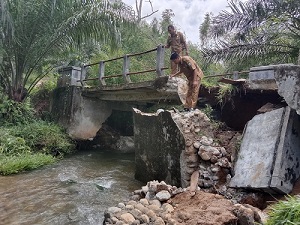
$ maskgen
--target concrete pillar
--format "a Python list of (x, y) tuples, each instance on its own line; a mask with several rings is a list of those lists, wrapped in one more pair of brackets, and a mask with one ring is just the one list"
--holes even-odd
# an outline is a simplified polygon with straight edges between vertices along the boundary
[(161, 45), (160, 44), (157, 48), (156, 65), (156, 70), (157, 76), (164, 76), (164, 71), (162, 69), (164, 66), (164, 47)]
[(171, 113), (166, 111), (156, 115), (143, 113), (136, 109), (134, 109), (134, 129), (135, 149), (136, 147), (135, 156), (136, 169), (135, 172), (135, 178), (143, 182), (147, 182), (153, 180), (165, 181), (169, 184), (177, 186), (181, 186), (181, 163), (180, 161), (181, 155), (185, 148), (185, 142), (182, 134), (171, 116)]

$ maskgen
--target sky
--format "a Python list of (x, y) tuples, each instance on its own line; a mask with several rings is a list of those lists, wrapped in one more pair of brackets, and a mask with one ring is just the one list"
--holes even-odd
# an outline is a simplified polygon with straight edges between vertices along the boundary
[[(152, 4), (154, 10), (160, 10), (146, 20), (151, 21), (155, 17), (160, 19), (162, 12), (166, 9), (171, 9), (175, 15), (172, 19), (177, 30), (183, 32), (186, 36), (186, 40), (192, 42), (193, 44), (197, 44), (200, 42), (199, 37), (199, 27), (203, 21), (204, 17), (207, 12), (211, 12), (216, 15), (223, 10), (228, 9), (228, 5), (227, 0), (150, 0)], [(148, 0), (143, 0), (142, 17), (151, 13), (151, 6)], [(126, 4), (132, 6), (135, 11), (135, 0), (121, 0)]]

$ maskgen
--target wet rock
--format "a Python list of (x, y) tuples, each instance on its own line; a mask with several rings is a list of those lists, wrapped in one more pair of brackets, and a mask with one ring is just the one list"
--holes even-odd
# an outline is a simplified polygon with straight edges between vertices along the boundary
[(120, 216), (121, 220), (122, 220), (126, 223), (128, 224), (132, 224), (135, 220), (135, 219), (132, 214), (128, 213), (125, 213)]
[(149, 203), (147, 199), (145, 198), (141, 199), (138, 201), (145, 206), (149, 205)]
[(199, 155), (201, 158), (202, 159), (205, 161), (209, 161), (211, 159), (211, 155), (210, 154), (206, 152), (202, 152), (202, 154), (200, 151)]
[(172, 205), (168, 203), (164, 203), (162, 206), (162, 210), (163, 209), (165, 213), (170, 213), (174, 211), (174, 209)]
[(123, 209), (125, 208), (125, 204), (123, 203), (119, 203), (118, 206), (118, 208)]
[(111, 214), (113, 214), (117, 212), (120, 212), (121, 210), (121, 208), (115, 207), (111, 207), (107, 209), (107, 212)]
[(142, 198), (141, 195), (132, 195), (131, 198), (131, 200), (138, 201)]
[(155, 200), (150, 200), (149, 204), (150, 202), (150, 205), (155, 205), (159, 207), (161, 207), (161, 202), (159, 200), (153, 199)]
[(142, 192), (145, 194), (149, 191), (149, 187), (147, 186), (143, 186), (142, 188)]
[(160, 201), (165, 201), (171, 198), (171, 195), (168, 191), (164, 190), (159, 192), (156, 194), (157, 199)]
[(199, 148), (201, 145), (200, 141), (195, 141), (193, 144), (196, 149), (200, 149)]
[(149, 224), (150, 220), (148, 216), (145, 214), (144, 213), (141, 217), (141, 219), (140, 219), (142, 223)]
[(132, 205), (127, 204), (125, 207), (126, 210), (133, 210), (134, 208), (134, 206)]
[(157, 217), (154, 223), (154, 225), (165, 225), (164, 221), (161, 217)]

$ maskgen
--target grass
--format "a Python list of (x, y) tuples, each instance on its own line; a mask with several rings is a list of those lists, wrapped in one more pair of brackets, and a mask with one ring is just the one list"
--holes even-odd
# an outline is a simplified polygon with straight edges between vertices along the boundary
[(30, 170), (35, 169), (44, 165), (50, 164), (55, 162), (56, 160), (53, 156), (40, 153), (33, 154), (27, 153), (22, 153), (22, 154), (10, 156), (4, 155), (0, 155), (0, 174), (5, 175), (7, 175), (21, 172), (22, 171)]
[(57, 157), (61, 158), (65, 155), (75, 150), (75, 146), (72, 141), (60, 126), (42, 121), (37, 121), (27, 124), (8, 126), (0, 126), (0, 174), (7, 175), (29, 170), (35, 169), (44, 165), (50, 164), (56, 161)]
[(269, 217), (265, 225), (300, 225), (300, 198), (296, 196), (287, 196), (285, 201), (280, 201), (273, 206), (269, 214)]

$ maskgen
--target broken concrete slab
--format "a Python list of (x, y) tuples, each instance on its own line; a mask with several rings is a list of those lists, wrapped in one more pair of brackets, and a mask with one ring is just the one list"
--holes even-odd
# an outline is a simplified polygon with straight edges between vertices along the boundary
[(295, 110), (293, 110), (289, 107), (287, 107), (283, 121), (280, 137), (280, 141), (278, 144), (276, 159), (274, 163), (274, 168), (273, 172), (270, 186), (272, 189), (286, 193), (288, 193), (292, 190), (294, 185), (296, 181), (300, 175), (300, 124), (299, 115), (296, 114)]
[(286, 102), (291, 108), (295, 109), (298, 114), (300, 115), (300, 66), (298, 65), (290, 65), (282, 64), (284, 65), (279, 65), (275, 67), (275, 70), (274, 77), (276, 81), (278, 87), (278, 91), (279, 95), (283, 97)]
[(253, 119), (249, 121), (245, 129), (239, 153), (234, 170), (234, 176), (230, 183), (230, 187), (243, 188), (248, 188), (261, 190), (272, 193), (289, 193), (292, 189), (294, 182), (300, 176), (299, 163), (300, 156), (299, 145), (300, 140), (298, 135), (300, 135), (299, 116), (288, 107), (286, 107), (255, 116)]

